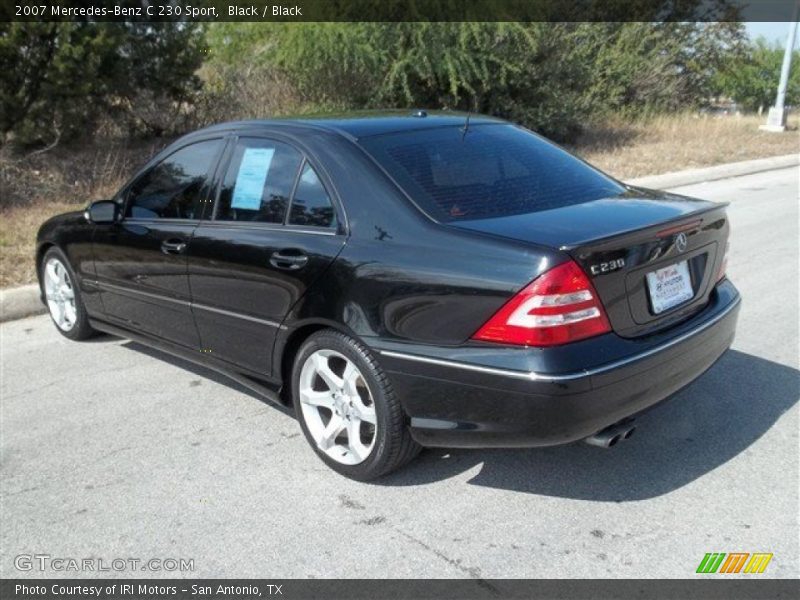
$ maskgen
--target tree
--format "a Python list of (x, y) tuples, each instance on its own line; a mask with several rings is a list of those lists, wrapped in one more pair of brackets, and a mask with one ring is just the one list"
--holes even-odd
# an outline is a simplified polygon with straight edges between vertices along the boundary
[[(759, 38), (750, 47), (742, 59), (728, 62), (717, 75), (716, 82), (719, 92), (730, 97), (747, 110), (757, 110), (774, 104), (785, 49), (778, 44), (769, 44), (764, 38)], [(786, 105), (796, 105), (800, 99), (800, 51), (793, 51), (792, 68), (787, 88)]]
[(97, 93), (97, 83), (103, 57), (108, 53), (110, 41), (105, 35), (92, 35), (84, 25), (70, 23), (1, 23), (0, 28), (0, 130), (5, 140), (12, 134), (23, 143), (42, 142), (71, 136), (91, 119)]
[(679, 22), (645, 23), (597, 23), (582, 28), (586, 53), (585, 60), (592, 62), (594, 71), (589, 93), (596, 107), (603, 111), (648, 112), (675, 110), (700, 104), (712, 93), (714, 75), (721, 65), (737, 56), (741, 56), (745, 33), (742, 23), (689, 23)]
[(203, 59), (203, 39), (196, 26), (187, 24), (97, 23), (82, 22), (34, 23), (0, 23), (0, 131), (2, 142), (25, 146), (53, 143), (92, 131), (101, 115), (115, 115), (127, 126), (151, 133), (161, 133), (170, 127), (152, 117), (153, 111), (163, 115), (167, 109), (179, 105), (198, 89), (200, 81), (194, 74)]
[(273, 25), (251, 24), (217, 24), (208, 29), (211, 60), (219, 69), (242, 63), (238, 57), (249, 56), (246, 68), (253, 69), (253, 62), (261, 69), (279, 72), (293, 84), (304, 105), (350, 109), (423, 106), (447, 109), (480, 111), (517, 119), (549, 135), (562, 136), (577, 124), (583, 113), (573, 104), (580, 101), (580, 94), (574, 91), (583, 88), (587, 73), (573, 58), (576, 54), (570, 26), (539, 23), (433, 23), (402, 22), (398, 23), (304, 23)]
[(122, 63), (117, 69), (114, 77), (109, 79), (106, 98), (111, 99), (135, 130), (144, 134), (161, 135), (168, 133), (181, 133), (185, 126), (181, 119), (203, 85), (196, 73), (205, 58), (205, 40), (201, 26), (184, 23), (166, 24), (128, 23), (123, 26), (114, 55), (121, 58)]
[(639, 112), (675, 109), (700, 103), (708, 93), (710, 79), (721, 60), (737, 50), (744, 35), (742, 23), (648, 22), (595, 23), (435, 22), (372, 23), (217, 24), (209, 28), (211, 63), (219, 72), (234, 69), (278, 73), (295, 88), (301, 100), (300, 105), (354, 109), (416, 106), (486, 112), (518, 121), (546, 135), (565, 141), (574, 136), (587, 119), (615, 111)]

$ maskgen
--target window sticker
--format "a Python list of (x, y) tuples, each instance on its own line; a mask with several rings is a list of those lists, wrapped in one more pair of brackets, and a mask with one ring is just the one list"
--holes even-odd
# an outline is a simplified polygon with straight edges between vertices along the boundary
[(241, 161), (235, 184), (231, 204), (232, 208), (248, 210), (259, 210), (261, 206), (261, 200), (268, 172), (275, 152), (275, 148), (246, 148)]

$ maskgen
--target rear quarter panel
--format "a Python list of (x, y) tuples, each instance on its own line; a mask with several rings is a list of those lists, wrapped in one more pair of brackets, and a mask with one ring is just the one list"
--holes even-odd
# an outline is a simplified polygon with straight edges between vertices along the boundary
[(340, 255), (307, 295), (292, 310), (286, 320), (287, 336), (296, 328), (315, 321), (336, 323), (365, 341), (378, 340), (441, 345), (461, 345), (516, 292), (542, 272), (566, 259), (562, 253), (484, 233), (463, 231), (435, 223), (425, 216), (355, 143), (338, 135), (325, 144), (322, 158), (347, 213), (349, 236)]

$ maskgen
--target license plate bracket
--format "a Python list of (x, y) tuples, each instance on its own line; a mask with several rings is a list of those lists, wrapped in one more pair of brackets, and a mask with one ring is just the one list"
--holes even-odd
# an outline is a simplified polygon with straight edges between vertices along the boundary
[(692, 298), (694, 294), (688, 262), (685, 260), (656, 270), (646, 275), (652, 311), (657, 315), (684, 303)]

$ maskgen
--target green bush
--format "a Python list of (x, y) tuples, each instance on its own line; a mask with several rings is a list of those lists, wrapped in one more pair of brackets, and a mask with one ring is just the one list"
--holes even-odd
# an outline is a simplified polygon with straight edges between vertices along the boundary
[(247, 70), (260, 69), (280, 73), (295, 89), (299, 105), (309, 110), (332, 107), (355, 109), (420, 107), (484, 112), (518, 120), (550, 135), (563, 135), (575, 128), (584, 113), (581, 94), (586, 73), (572, 42), (576, 35), (570, 26), (541, 24), (497, 23), (312, 23), (272, 25), (226, 23), (209, 27), (210, 62), (216, 72), (239, 65), (241, 56), (248, 56)]
[(242, 68), (278, 73), (296, 91), (299, 107), (334, 106), (351, 109), (421, 107), (477, 111), (510, 118), (556, 139), (570, 140), (588, 118), (615, 112), (650, 112), (697, 105), (710, 88), (710, 79), (718, 63), (738, 48), (744, 33), (741, 24), (665, 23), (400, 23), (377, 23), (215, 24), (208, 28), (211, 72)]
[(195, 73), (203, 59), (205, 42), (201, 31), (195, 26), (185, 24), (99, 23), (6, 23), (0, 24), (0, 142), (23, 146), (46, 144), (78, 137), (92, 132), (101, 118), (111, 116), (128, 129), (149, 134), (162, 134), (181, 128), (176, 119), (180, 106), (190, 100), (199, 89), (200, 82)]

